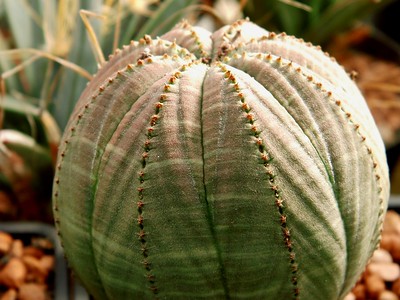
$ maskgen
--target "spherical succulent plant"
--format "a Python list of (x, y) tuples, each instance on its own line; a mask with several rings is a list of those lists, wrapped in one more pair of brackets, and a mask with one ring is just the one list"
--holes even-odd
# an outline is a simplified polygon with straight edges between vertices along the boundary
[(377, 245), (389, 195), (388, 172), (383, 143), (364, 100), (353, 81), (337, 63), (320, 49), (293, 37), (269, 32), (245, 19), (212, 33), (182, 22), (160, 38), (153, 39), (148, 36), (116, 52), (100, 70), (83, 93), (71, 117), (60, 147), (54, 187), (54, 211), (56, 223), (70, 265), (90, 293), (98, 299), (342, 299), (355, 283)]

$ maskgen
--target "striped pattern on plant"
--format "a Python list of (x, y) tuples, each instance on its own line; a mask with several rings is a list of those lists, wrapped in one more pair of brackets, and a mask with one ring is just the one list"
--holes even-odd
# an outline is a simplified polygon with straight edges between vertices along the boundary
[(383, 143), (363, 98), (352, 81), (338, 64), (319, 49), (293, 37), (270, 33), (246, 20), (241, 20), (212, 34), (183, 22), (155, 41), (147, 36), (117, 52), (92, 80), (82, 95), (69, 122), (60, 147), (54, 187), (54, 210), (56, 222), (70, 265), (95, 299), (240, 299), (339, 299), (344, 297), (358, 278), (377, 245), (389, 194), (388, 173)]

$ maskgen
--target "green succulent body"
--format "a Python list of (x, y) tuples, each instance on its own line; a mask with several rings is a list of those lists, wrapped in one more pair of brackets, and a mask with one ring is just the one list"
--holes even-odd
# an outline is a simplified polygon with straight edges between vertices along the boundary
[(383, 143), (363, 98), (353, 82), (336, 62), (318, 48), (290, 36), (271, 34), (245, 19), (212, 33), (183, 22), (160, 38), (154, 40), (147, 36), (117, 52), (92, 80), (82, 95), (69, 122), (60, 147), (54, 187), (54, 210), (56, 222), (69, 263), (90, 293), (97, 299), (337, 299), (344, 297), (355, 283), (377, 245), (389, 194), (388, 173)]

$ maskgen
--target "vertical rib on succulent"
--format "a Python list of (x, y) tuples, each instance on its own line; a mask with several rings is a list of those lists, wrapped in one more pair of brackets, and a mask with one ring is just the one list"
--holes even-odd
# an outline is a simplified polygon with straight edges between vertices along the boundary
[[(89, 108), (91, 103), (92, 103), (96, 100), (97, 96), (104, 92), (104, 90), (110, 86), (113, 82), (113, 80), (108, 80), (106, 86), (100, 86), (96, 93), (92, 95), (87, 103), (82, 106), (81, 111), (77, 116), (76, 120), (72, 120), (73, 125), (70, 127), (70, 131), (66, 132), (67, 135), (64, 138), (64, 143), (60, 146), (65, 148), (59, 150), (61, 159), (57, 165), (57, 170), (61, 171), (64, 161), (65, 156), (68, 152), (68, 148), (70, 145), (70, 140), (74, 135), (78, 126), (79, 129), (80, 122), (84, 114), (88, 113)], [(59, 190), (58, 191), (60, 181), (59, 177), (55, 177), (55, 183), (53, 195), (54, 200), (53, 203), (53, 210), (58, 213), (58, 199), (60, 195)], [(59, 229), (61, 224), (61, 220), (56, 212), (54, 218), (57, 225), (56, 229), (57, 233), (61, 240), (61, 244), (64, 248), (63, 233)], [(93, 254), (93, 245), (90, 245), (90, 250)], [(96, 267), (96, 269), (97, 274), (100, 275)]]
[[(141, 244), (141, 252), (143, 256), (143, 264), (146, 271), (145, 277), (146, 277), (150, 285), (150, 289), (155, 296), (159, 293), (159, 288), (157, 284), (157, 279), (154, 273), (152, 264), (149, 258), (149, 248), (147, 244), (146, 236), (148, 233), (145, 229), (146, 220), (143, 215), (146, 204), (144, 194), (145, 196), (146, 191), (143, 185), (145, 183), (146, 173), (146, 166), (149, 159), (151, 159), (152, 139), (154, 136), (154, 132), (157, 128), (157, 125), (162, 117), (161, 114), (164, 104), (164, 102), (168, 100), (168, 92), (170, 92), (171, 85), (174, 85), (181, 76), (180, 72), (176, 70), (168, 79), (164, 85), (163, 91), (160, 96), (154, 107), (154, 113), (150, 118), (147, 129), (146, 136), (146, 140), (143, 146), (144, 152), (142, 153), (141, 162), (142, 169), (138, 172), (138, 177), (140, 185), (137, 189), (138, 194), (137, 195), (138, 200), (137, 203), (137, 210), (138, 214), (137, 221), (139, 229), (138, 238)], [(185, 68), (182, 66), (181, 70)]]
[(150, 127), (148, 127), (146, 134), (147, 138), (143, 146), (144, 151), (141, 158), (141, 162), (142, 168), (138, 175), (140, 185), (137, 189), (137, 211), (138, 215), (137, 220), (138, 227), (139, 227), (137, 235), (141, 245), (141, 253), (143, 257), (143, 265), (146, 271), (145, 277), (150, 285), (149, 288), (154, 294), (158, 294), (159, 288), (155, 285), (156, 281), (155, 275), (153, 273), (151, 262), (148, 257), (149, 257), (149, 251), (146, 239), (145, 222), (143, 215), (143, 211), (146, 204), (144, 198), (145, 188), (141, 185), (143, 185), (145, 181), (146, 169), (147, 160), (149, 159), (149, 155), (151, 144), (152, 134), (157, 121), (159, 117), (160, 110), (165, 99), (165, 94), (161, 94), (164, 96), (160, 97), (160, 105), (155, 107), (155, 113), (152, 117), (150, 121)]
[[(359, 137), (365, 148), (365, 150), (369, 156), (371, 161), (371, 166), (372, 170), (375, 175), (376, 182), (378, 189), (379, 208), (378, 216), (378, 220), (382, 220), (376, 225), (380, 227), (377, 229), (381, 232), (383, 228), (384, 208), (384, 202), (382, 192), (383, 189), (380, 180), (380, 176), (377, 169), (378, 165), (371, 149), (366, 138), (362, 132), (359, 124), (355, 123), (352, 117), (351, 113), (348, 112), (344, 106), (342, 101), (334, 97), (333, 93), (325, 89), (320, 82), (315, 81), (311, 76), (304, 73), (300, 71), (299, 73), (305, 77), (311, 82), (320, 93), (328, 95), (328, 99), (330, 100), (330, 103), (335, 105), (340, 108), (340, 110), (345, 117), (347, 118), (349, 123), (351, 123), (354, 129)], [(370, 241), (375, 243), (375, 247), (379, 247), (379, 238), (375, 241)]]
[(290, 280), (293, 287), (293, 300), (299, 300), (300, 292), (298, 285), (298, 267), (295, 258), (295, 253), (293, 247), (293, 242), (291, 238), (291, 232), (288, 226), (287, 215), (285, 214), (284, 201), (282, 197), (282, 192), (275, 181), (276, 176), (273, 171), (273, 167), (271, 166), (272, 158), (265, 147), (262, 139), (259, 134), (260, 130), (255, 123), (254, 116), (250, 113), (251, 109), (246, 100), (239, 83), (232, 72), (228, 70), (225, 66), (219, 65), (220, 69), (225, 75), (225, 80), (232, 85), (240, 102), (240, 106), (245, 115), (245, 119), (248, 124), (250, 124), (250, 128), (251, 132), (254, 137), (254, 143), (260, 154), (260, 159), (265, 169), (265, 173), (267, 176), (270, 189), (274, 193), (275, 203), (279, 214), (278, 218), (282, 232), (282, 241), (288, 251), (288, 255), (291, 271), (291, 276)]
[[(378, 173), (378, 164), (374, 154), (370, 145), (368, 145), (369, 142), (366, 137), (362, 132), (362, 128), (361, 128), (360, 124), (355, 123), (352, 117), (351, 113), (348, 112), (344, 106), (342, 101), (334, 97), (332, 92), (325, 89), (321, 83), (316, 81), (311, 78), (310, 82), (314, 84), (317, 90), (318, 90), (323, 94), (327, 94), (332, 103), (339, 107), (341, 111), (352, 125), (357, 134), (360, 138), (364, 145), (366, 151), (370, 158), (371, 162), (371, 167), (375, 176), (376, 181), (378, 188), (379, 198), (379, 204), (380, 208), (379, 213), (379, 218), (383, 221), (384, 215), (384, 202), (382, 192), (383, 191), (382, 184), (380, 180), (381, 176)], [(305, 77), (310, 78), (303, 72), (299, 72)], [(380, 231), (382, 231), (383, 222), (381, 223), (380, 227)], [(376, 247), (378, 247), (379, 241), (378, 239), (377, 243)]]

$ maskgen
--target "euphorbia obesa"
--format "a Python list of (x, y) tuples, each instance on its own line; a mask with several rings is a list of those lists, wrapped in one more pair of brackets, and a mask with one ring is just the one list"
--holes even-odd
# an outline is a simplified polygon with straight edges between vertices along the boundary
[(245, 19), (212, 33), (182, 22), (160, 38), (153, 39), (148, 36), (116, 52), (100, 70), (83, 93), (68, 124), (60, 147), (54, 189), (54, 210), (57, 227), (70, 265), (90, 293), (97, 299), (342, 299), (355, 283), (377, 245), (389, 194), (388, 173), (383, 143), (362, 95), (342, 67), (320, 49), (294, 37), (268, 32)]

